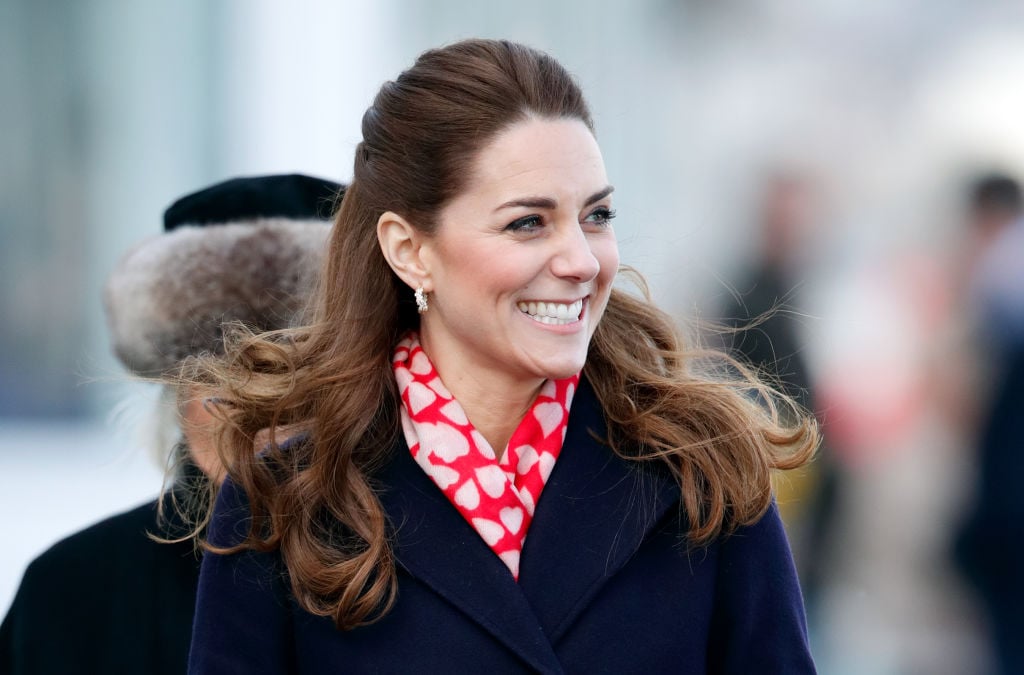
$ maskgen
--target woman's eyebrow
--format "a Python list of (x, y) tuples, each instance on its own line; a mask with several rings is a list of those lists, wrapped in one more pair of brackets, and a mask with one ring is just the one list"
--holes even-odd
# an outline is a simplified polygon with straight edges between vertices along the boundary
[[(553, 209), (557, 208), (557, 201), (549, 197), (534, 196), (515, 199), (502, 204), (495, 209), (495, 212), (508, 208), (517, 207), (549, 209)], [(590, 196), (585, 202), (584, 206), (588, 206), (608, 196), (614, 191), (614, 187), (609, 185)]]
[(585, 207), (603, 199), (613, 193), (615, 188), (611, 185), (609, 185), (590, 196), (585, 203)]
[(497, 207), (494, 211), (499, 211), (506, 208), (519, 207), (549, 209), (554, 209), (558, 206), (556, 200), (546, 197), (526, 197), (512, 200), (504, 203)]

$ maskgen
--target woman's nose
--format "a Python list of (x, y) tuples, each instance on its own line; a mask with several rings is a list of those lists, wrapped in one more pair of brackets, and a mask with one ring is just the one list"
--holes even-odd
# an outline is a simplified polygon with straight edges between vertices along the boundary
[(585, 232), (575, 223), (567, 224), (557, 242), (558, 248), (552, 260), (552, 271), (557, 277), (565, 278), (578, 282), (585, 282), (594, 279), (600, 270), (600, 263), (594, 255)]

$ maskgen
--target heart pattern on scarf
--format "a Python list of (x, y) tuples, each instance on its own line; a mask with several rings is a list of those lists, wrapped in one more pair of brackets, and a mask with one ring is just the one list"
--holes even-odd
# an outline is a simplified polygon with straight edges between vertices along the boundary
[(403, 432), (412, 455), (424, 471), (517, 579), (522, 548), (537, 502), (561, 450), (568, 421), (568, 413), (580, 375), (545, 382), (536, 400), (514, 432), (500, 460), (489, 444), (472, 425), (461, 406), (448, 391), (420, 344), (416, 333), (410, 333), (396, 346), (392, 362), (402, 402), (401, 411)]

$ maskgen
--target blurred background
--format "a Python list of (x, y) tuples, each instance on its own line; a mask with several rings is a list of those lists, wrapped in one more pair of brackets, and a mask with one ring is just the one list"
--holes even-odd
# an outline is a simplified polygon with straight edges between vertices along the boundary
[(815, 0), (559, 0), (482, 3), (454, 0), (144, 2), (3, 0), (0, 7), (0, 474), (0, 611), (6, 611), (27, 562), (63, 535), (155, 495), (162, 479), (147, 420), (159, 397), (146, 385), (129, 382), (110, 353), (101, 300), (102, 281), (131, 245), (160, 231), (162, 210), (180, 195), (235, 175), (298, 171), (347, 182), (363, 111), (378, 88), (430, 47), (472, 36), (514, 38), (550, 52), (578, 76), (591, 103), (616, 202), (622, 260), (644, 272), (659, 303), (684, 323), (740, 320), (785, 303), (772, 322), (726, 341), (769, 370), (822, 417), (827, 440), (812, 468), (780, 481), (779, 492), (807, 593), (814, 650), (822, 673), (983, 673), (994, 667), (990, 637), (999, 629), (963, 558), (964, 534), (984, 479), (982, 438), (1005, 369), (986, 299), (1023, 297), (1005, 290), (1015, 264), (1005, 233), (971, 205), (983, 175), (1024, 176), (1024, 4), (1014, 0)]

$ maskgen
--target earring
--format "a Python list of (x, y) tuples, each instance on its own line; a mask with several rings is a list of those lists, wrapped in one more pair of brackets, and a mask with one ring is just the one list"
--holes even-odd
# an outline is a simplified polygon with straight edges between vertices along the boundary
[(415, 299), (418, 311), (420, 314), (425, 313), (428, 309), (427, 295), (422, 286), (419, 286), (416, 290), (414, 294)]

